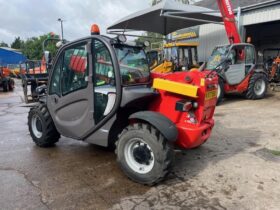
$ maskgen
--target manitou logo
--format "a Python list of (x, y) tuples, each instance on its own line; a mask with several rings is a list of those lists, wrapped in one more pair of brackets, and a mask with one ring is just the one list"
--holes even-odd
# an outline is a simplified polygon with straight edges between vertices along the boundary
[(230, 0), (225, 0), (226, 5), (229, 15), (233, 15), (233, 13), (231, 5)]

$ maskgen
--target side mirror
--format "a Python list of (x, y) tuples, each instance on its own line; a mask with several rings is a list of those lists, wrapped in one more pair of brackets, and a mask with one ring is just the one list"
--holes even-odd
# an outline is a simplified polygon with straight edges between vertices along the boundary
[(226, 58), (225, 63), (231, 65), (232, 63), (232, 59), (230, 58)]

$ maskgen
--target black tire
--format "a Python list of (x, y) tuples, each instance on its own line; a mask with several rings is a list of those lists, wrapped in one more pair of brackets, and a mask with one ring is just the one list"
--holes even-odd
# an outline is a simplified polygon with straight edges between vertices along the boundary
[[(256, 100), (256, 99), (260, 99), (264, 98), (265, 95), (267, 91), (268, 85), (268, 79), (266, 75), (262, 73), (254, 73), (251, 77), (249, 82), (248, 89), (245, 95), (247, 99)], [(261, 82), (261, 89), (258, 93), (258, 89), (256, 89), (257, 82)]]
[(3, 81), (2, 86), (3, 86), (3, 90), (4, 92), (8, 92), (9, 88), (8, 81)]
[[(56, 129), (52, 119), (46, 105), (42, 104), (30, 109), (28, 116), (28, 125), (30, 133), (31, 136), (36, 145), (40, 147), (48, 147), (52, 146), (57, 142), (59, 141), (60, 135)], [(40, 131), (41, 135), (36, 134), (36, 131)], [(36, 123), (34, 122), (36, 117)]]
[(217, 104), (215, 105), (220, 105), (222, 102), (224, 98), (224, 83), (222, 79), (220, 78), (219, 77), (218, 86), (218, 91), (217, 100)]
[(14, 89), (15, 83), (13, 79), (10, 79), (9, 82), (8, 87), (9, 85), (9, 91), (13, 91)]
[[(116, 143), (116, 147), (117, 161), (125, 174), (132, 180), (139, 183), (149, 185), (153, 185), (159, 182), (165, 178), (170, 171), (173, 161), (174, 156), (174, 152), (171, 146), (159, 131), (149, 124), (136, 123), (129, 126), (124, 129)], [(131, 167), (133, 165), (130, 160), (136, 164), (140, 171), (147, 170), (143, 167), (152, 168), (148, 169), (146, 173), (141, 173)], [(126, 152), (130, 144), (134, 141), (138, 141), (133, 148), (133, 153)], [(144, 161), (151, 161), (154, 163), (149, 166), (148, 164), (140, 163), (140, 158)], [(128, 158), (128, 154), (132, 154), (133, 158)], [(143, 160), (145, 158), (152, 158), (149, 160)], [(139, 142), (141, 142), (141, 146)], [(138, 157), (138, 161), (136, 160)]]

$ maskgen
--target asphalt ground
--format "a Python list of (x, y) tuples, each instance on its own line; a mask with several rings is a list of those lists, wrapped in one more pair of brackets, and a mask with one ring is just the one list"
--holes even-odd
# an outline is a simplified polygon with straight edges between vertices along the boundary
[(115, 154), (93, 145), (63, 137), (59, 141), (55, 147), (46, 149), (35, 146), (29, 134), (27, 123), (27, 115), (29, 108), (23, 102), (22, 88), (19, 81), (17, 81), (16, 89), (9, 93), (0, 92), (0, 209), (119, 209), (254, 209), (280, 209), (280, 111), (280, 93), (271, 91), (265, 99), (256, 101), (251, 101), (237, 96), (228, 98), (221, 106), (217, 107), (215, 115), (216, 124), (209, 141), (198, 149), (181, 152), (177, 152), (175, 165), (171, 173), (163, 183), (153, 187), (145, 186), (132, 182), (122, 173), (115, 160)]

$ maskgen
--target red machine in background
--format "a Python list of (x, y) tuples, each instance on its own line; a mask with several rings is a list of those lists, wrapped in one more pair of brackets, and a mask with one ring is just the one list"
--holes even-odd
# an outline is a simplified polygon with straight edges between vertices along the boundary
[(36, 88), (40, 86), (47, 85), (48, 77), (48, 64), (51, 63), (52, 57), (51, 53), (50, 52), (45, 50), (47, 48), (48, 44), (52, 44), (55, 49), (56, 42), (57, 43), (62, 40), (60, 40), (59, 36), (58, 36), (51, 32), (48, 36), (47, 39), (44, 40), (42, 44), (42, 48), (44, 55), (43, 55), (41, 60), (27, 60), (24, 62), (20, 64), (20, 72), (24, 94), (25, 103), (34, 102), (38, 101), (39, 99), (39, 95), (36, 91)]
[(260, 99), (265, 97), (268, 85), (268, 76), (263, 65), (257, 65), (257, 56), (255, 48), (253, 45), (246, 43), (242, 43), (238, 30), (231, 2), (230, 0), (217, 0), (218, 5), (223, 19), (225, 28), (230, 44), (222, 46), (217, 46), (213, 51), (204, 69), (213, 70), (217, 72), (219, 76), (218, 99), (218, 104), (223, 100), (224, 94), (235, 93), (243, 94), (247, 99)]
[(4, 92), (11, 91), (13, 91), (15, 83), (13, 79), (11, 78), (11, 74), (10, 70), (6, 67), (0, 67), (0, 87), (2, 87)]

